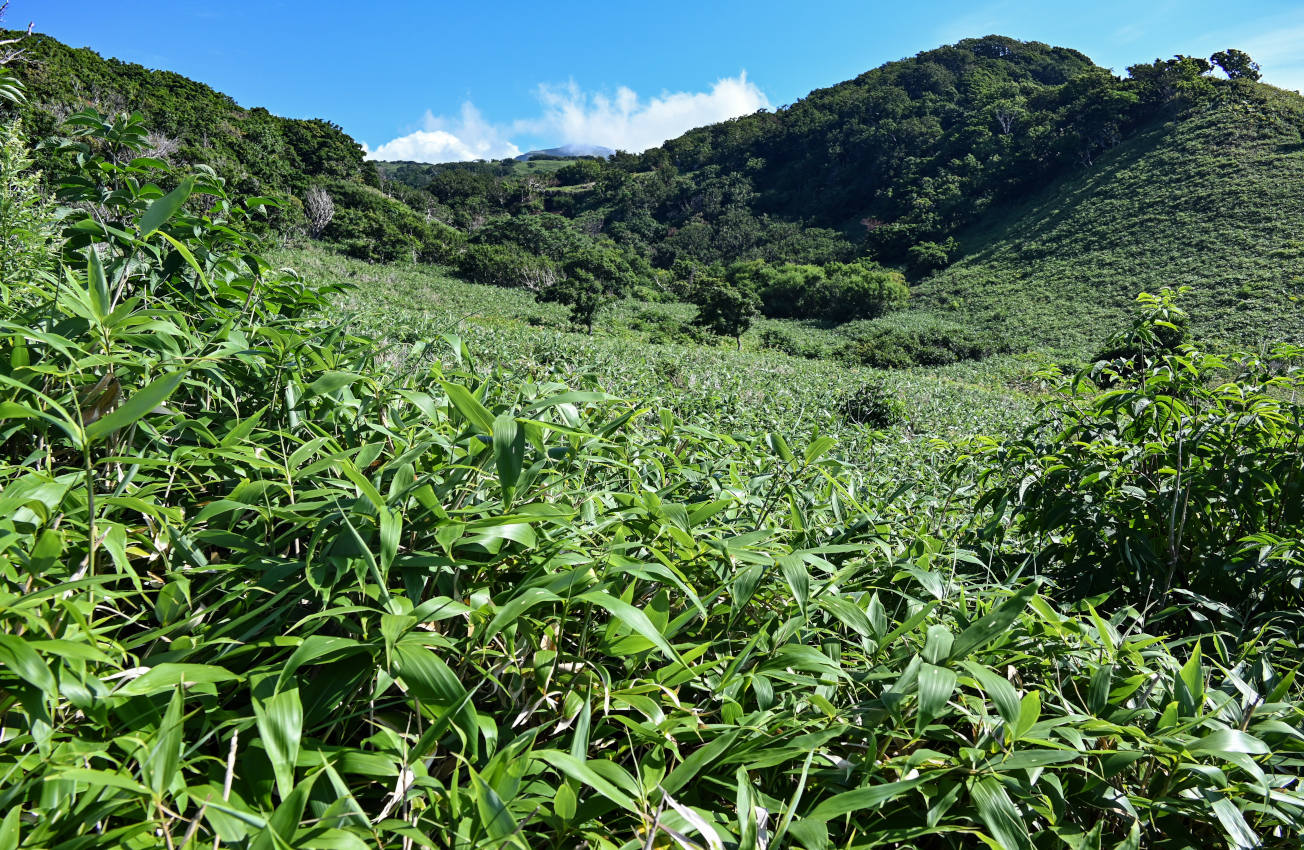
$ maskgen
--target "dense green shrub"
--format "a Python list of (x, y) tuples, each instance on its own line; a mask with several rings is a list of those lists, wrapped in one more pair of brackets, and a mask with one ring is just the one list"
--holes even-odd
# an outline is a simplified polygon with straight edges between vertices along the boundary
[(431, 263), (449, 261), (463, 237), (451, 228), (425, 218), (374, 188), (340, 180), (331, 180), (322, 184), (334, 200), (335, 213), (323, 234), (325, 238), (338, 242), (350, 256), (375, 262), (392, 262), (400, 260)]
[(919, 366), (937, 366), (968, 360), (979, 360), (1004, 349), (1003, 344), (985, 333), (951, 323), (931, 321), (904, 326), (867, 323), (850, 326), (842, 332), (851, 338), (835, 354), (842, 361), (883, 369)]
[(771, 318), (817, 318), (842, 322), (875, 317), (904, 305), (909, 297), (909, 290), (901, 274), (866, 261), (854, 263), (830, 263), (823, 266), (792, 264), (773, 265), (760, 260), (732, 264), (724, 272), (724, 279), (736, 288), (755, 291), (760, 295), (763, 313)]
[(560, 277), (561, 272), (551, 260), (531, 253), (515, 245), (474, 244), (465, 248), (455, 259), (455, 267), (461, 276), (470, 282), (509, 287), (534, 288), (550, 285)]
[(603, 167), (600, 161), (593, 159), (579, 159), (557, 170), (554, 175), (561, 186), (573, 186), (583, 184), (592, 183), (598, 180), (602, 173)]
[(711, 276), (703, 276), (697, 280), (691, 293), (691, 300), (698, 308), (698, 314), (692, 323), (714, 335), (733, 337), (741, 349), (741, 337), (750, 327), (753, 319), (760, 314), (761, 298), (750, 287), (742, 286)]
[(700, 345), (708, 342), (707, 334), (696, 325), (650, 309), (642, 309), (629, 319), (629, 329), (647, 333), (649, 342), (670, 345)]
[(921, 242), (911, 247), (907, 253), (907, 259), (912, 273), (921, 276), (946, 267), (951, 261), (951, 257), (957, 246), (953, 237), (942, 244), (930, 241)]
[[(979, 506), (1012, 513), (1021, 532), (1037, 543), (1039, 563), (1081, 594), (1111, 593), (1120, 601), (1155, 604), (1173, 600), (1177, 590), (1209, 598), (1248, 617), (1258, 611), (1297, 607), (1304, 601), (1304, 560), (1299, 555), (1304, 537), (1304, 415), (1304, 349), (1280, 345), (1267, 354), (1235, 353), (1217, 356), (1188, 345), (1171, 350), (1158, 342), (1176, 332), (1174, 293), (1141, 297), (1142, 314), (1126, 338), (1144, 342), (1145, 353), (1099, 364), (1066, 383), (1044, 409), (1044, 417), (1017, 442), (984, 445), (981, 479), (989, 487)], [(1110, 389), (1095, 391), (1093, 378)]]
[(880, 381), (871, 381), (863, 384), (852, 393), (842, 400), (840, 407), (843, 416), (850, 422), (881, 429), (900, 424), (906, 421), (907, 410), (905, 404), (887, 385)]
[(802, 340), (797, 339), (795, 335), (787, 330), (774, 327), (767, 327), (760, 330), (759, 341), (762, 348), (778, 351), (793, 356), (814, 359), (823, 358), (829, 355), (825, 346), (816, 341)]

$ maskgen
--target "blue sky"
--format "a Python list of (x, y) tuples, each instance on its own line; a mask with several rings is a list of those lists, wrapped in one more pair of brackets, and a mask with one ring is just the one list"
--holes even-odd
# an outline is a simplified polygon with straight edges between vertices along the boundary
[(538, 147), (578, 141), (638, 151), (698, 125), (794, 101), (815, 87), (832, 85), (880, 64), (969, 36), (997, 33), (1072, 47), (1119, 73), (1128, 65), (1180, 53), (1204, 56), (1228, 47), (1244, 48), (1262, 64), (1267, 82), (1304, 90), (1304, 2), (1059, 2), (918, 0), (914, 2), (778, 2), (771, 0), (627, 2), (493, 2), (489, 3), (282, 1), (11, 0), (7, 25), (19, 28), (32, 19), (39, 31), (110, 56), (184, 74), (229, 94), (244, 106), (264, 106), (283, 116), (328, 118), (385, 158), (440, 160), (503, 156)]

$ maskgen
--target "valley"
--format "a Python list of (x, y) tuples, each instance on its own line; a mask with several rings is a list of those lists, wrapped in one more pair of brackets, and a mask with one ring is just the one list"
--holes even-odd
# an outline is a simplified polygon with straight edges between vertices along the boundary
[(1259, 81), (1258, 65), (1238, 50), (1138, 64), (1117, 76), (1077, 50), (999, 36), (968, 39), (887, 64), (786, 105), (699, 127), (640, 152), (540, 147), (544, 158), (380, 163), (330, 120), (279, 118), (191, 80), (14, 31), (28, 50), (0, 76), (0, 848), (518, 848), (1158, 850), (1297, 848), (1304, 837), (1304, 692), (1299, 681), (1304, 552), (1304, 98)]

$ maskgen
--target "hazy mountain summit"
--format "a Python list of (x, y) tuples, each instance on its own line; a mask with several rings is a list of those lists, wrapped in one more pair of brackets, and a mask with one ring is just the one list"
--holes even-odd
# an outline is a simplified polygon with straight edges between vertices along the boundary
[(545, 157), (564, 158), (593, 157), (607, 158), (616, 153), (613, 149), (593, 144), (570, 143), (557, 147), (539, 150), (532, 150), (515, 158), (519, 161), (528, 161), (533, 159)]

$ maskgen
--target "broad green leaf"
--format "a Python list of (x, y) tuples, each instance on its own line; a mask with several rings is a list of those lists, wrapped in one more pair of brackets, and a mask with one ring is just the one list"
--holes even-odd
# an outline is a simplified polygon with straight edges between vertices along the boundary
[(173, 217), (192, 193), (195, 185), (195, 178), (191, 176), (183, 179), (176, 189), (164, 196), (152, 202), (141, 217), (139, 225), (142, 240), (148, 238), (169, 220)]
[(9, 669), (17, 676), (35, 687), (49, 697), (54, 697), (56, 690), (55, 679), (46, 663), (37, 652), (30, 647), (26, 641), (16, 635), (0, 634), (0, 664)]
[(281, 801), (266, 822), (266, 826), (256, 836), (250, 846), (250, 850), (285, 850), (296, 846), (295, 837), (303, 821), (303, 814), (314, 784), (321, 773), (314, 770)]
[(310, 384), (304, 398), (308, 398), (329, 394), (351, 385), (365, 378), (360, 373), (343, 371), (328, 371), (317, 378)]
[(907, 794), (928, 780), (925, 776), (912, 779), (884, 783), (837, 794), (820, 802), (804, 819), (808, 821), (827, 821), (853, 812), (876, 809), (885, 803)]
[(1025, 694), (1020, 703), (1018, 723), (1014, 738), (1020, 741), (1035, 726), (1040, 717), (1042, 705), (1040, 691), (1033, 690)]
[(547, 589), (534, 587), (526, 589), (498, 607), (494, 617), (484, 630), (482, 640), (487, 642), (512, 623), (525, 612), (537, 605), (552, 602), (561, 602), (560, 597)]
[(920, 735), (930, 722), (941, 714), (954, 691), (958, 676), (954, 671), (925, 662), (920, 668), (918, 680), (919, 698), (916, 722), (916, 736)]
[(601, 591), (591, 591), (578, 596), (577, 600), (589, 602), (603, 608), (636, 633), (647, 639), (663, 653), (669, 660), (684, 663), (682, 659), (661, 633), (642, 611), (623, 601)]
[(173, 693), (158, 729), (146, 747), (140, 761), (142, 776), (155, 799), (160, 799), (179, 775), (181, 751), (183, 744), (183, 717), (182, 713), (183, 691), (178, 687)]
[(136, 423), (164, 403), (180, 385), (184, 372), (176, 371), (162, 375), (143, 388), (129, 395), (125, 402), (109, 413), (87, 426), (85, 430), (87, 441), (92, 443), (120, 429)]
[(1213, 755), (1224, 755), (1228, 753), (1241, 753), (1255, 755), (1269, 754), (1271, 750), (1263, 741), (1243, 731), (1232, 729), (1216, 731), (1188, 745), (1187, 749), (1193, 753), (1205, 753)]
[(525, 432), (511, 415), (504, 413), (495, 418), (492, 423), (492, 435), (497, 473), (505, 507), (509, 506), (514, 496), (516, 485), (520, 477), (524, 462), (525, 448)]
[(212, 684), (240, 680), (240, 676), (221, 667), (210, 665), (174, 663), (160, 664), (128, 682), (115, 692), (119, 696), (147, 696), (172, 690), (178, 686), (198, 684)]
[(275, 694), (267, 700), (254, 700), (253, 707), (261, 741), (272, 765), (279, 795), (282, 800), (286, 799), (294, 787), (295, 766), (298, 760), (302, 733), (303, 711), (298, 688), (296, 687)]
[(550, 749), (532, 751), (531, 757), (540, 759), (555, 768), (566, 776), (588, 786), (599, 794), (627, 811), (636, 812), (640, 810), (635, 800), (597, 773), (585, 762), (566, 752)]
[(0, 850), (17, 850), (20, 843), (20, 818), (23, 810), (17, 805), (12, 805), (0, 823)]
[(996, 779), (984, 778), (974, 783), (971, 788), (971, 794), (980, 819), (987, 828), (991, 836), (1006, 850), (1032, 850), (1033, 845), (1025, 823), (1002, 785)]
[(968, 627), (956, 638), (951, 650), (950, 658), (963, 659), (976, 649), (987, 644), (1005, 632), (1019, 617), (1027, 607), (1029, 601), (1037, 592), (1037, 585), (1029, 582), (993, 611)]
[(88, 285), (89, 305), (96, 320), (102, 324), (109, 314), (112, 307), (110, 293), (105, 271), (99, 253), (95, 248), (91, 247), (88, 251)]
[(484, 405), (465, 387), (459, 384), (441, 381), (440, 384), (444, 389), (452, 406), (481, 434), (492, 434), (493, 430), (494, 417)]
[(459, 731), (467, 752), (474, 758), (478, 753), (480, 728), (467, 691), (446, 663), (430, 650), (422, 647), (402, 644), (394, 650), (398, 677), (427, 707), (437, 707), (440, 711), (440, 721), (449, 722)]
[(1021, 710), (1020, 700), (1014, 687), (1005, 677), (976, 662), (966, 661), (961, 666), (976, 679), (996, 708), (999, 715), (1005, 723), (1011, 735), (1017, 734)]
[(785, 555), (778, 558), (778, 564), (797, 604), (799, 610), (804, 613), (806, 611), (809, 600), (809, 592), (810, 578), (805, 564), (801, 557), (794, 555)]

